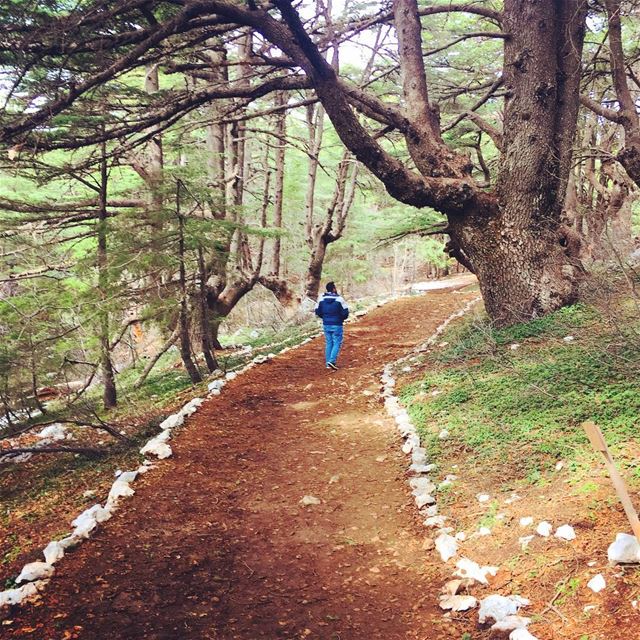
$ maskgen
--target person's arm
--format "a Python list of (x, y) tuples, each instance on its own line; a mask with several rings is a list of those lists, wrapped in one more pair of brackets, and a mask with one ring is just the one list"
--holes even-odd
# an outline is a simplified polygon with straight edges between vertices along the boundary
[(315, 315), (320, 318), (324, 317), (322, 315), (322, 309), (321, 304), (322, 300), (321, 299), (316, 303), (315, 310)]
[(348, 318), (349, 314), (349, 310), (347, 305), (345, 301), (341, 296), (339, 300), (342, 310), (342, 319), (345, 320)]

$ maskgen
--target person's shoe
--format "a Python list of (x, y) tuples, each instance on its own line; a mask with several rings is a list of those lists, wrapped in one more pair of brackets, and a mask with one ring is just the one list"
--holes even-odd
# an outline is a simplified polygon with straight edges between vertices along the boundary
[(337, 365), (334, 363), (330, 363), (332, 362), (328, 363), (327, 367), (337, 371), (338, 369)]
[(326, 364), (326, 369), (330, 370), (333, 368), (329, 365), (331, 364)]

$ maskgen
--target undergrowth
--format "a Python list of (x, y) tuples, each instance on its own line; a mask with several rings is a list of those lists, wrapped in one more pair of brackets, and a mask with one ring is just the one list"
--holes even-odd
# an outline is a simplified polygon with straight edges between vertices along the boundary
[[(593, 306), (578, 304), (533, 321), (498, 330), (492, 328), (485, 318), (470, 318), (451, 328), (427, 357), (426, 366), (428, 373), (400, 389), (400, 394), (433, 457), (442, 457), (443, 449), (463, 451), (477, 459), (505, 465), (506, 475), (536, 484), (544, 482), (544, 473), (562, 459), (576, 471), (585, 470), (594, 457), (580, 423), (591, 419), (601, 427), (612, 450), (623, 464), (637, 468), (637, 433), (640, 422), (640, 324), (636, 318), (615, 323)], [(442, 442), (437, 436), (443, 428), (449, 431), (450, 437)]]

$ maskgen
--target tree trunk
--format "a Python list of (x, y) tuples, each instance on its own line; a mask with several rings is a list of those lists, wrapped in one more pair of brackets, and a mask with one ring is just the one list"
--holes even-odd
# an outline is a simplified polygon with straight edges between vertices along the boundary
[(219, 333), (221, 325), (224, 320), (225, 316), (216, 314), (215, 310), (216, 306), (210, 307), (212, 311), (209, 324), (210, 328), (210, 333), (211, 343), (214, 349), (219, 350), (223, 349), (219, 339)]
[[(149, 196), (149, 212), (153, 229), (158, 232), (162, 227), (162, 212), (164, 200), (162, 191), (164, 163), (163, 155), (162, 136), (158, 134), (152, 137), (150, 141), (146, 144), (147, 162), (146, 170), (148, 178), (147, 183), (150, 191)], [(159, 91), (159, 76), (157, 64), (152, 64), (146, 68), (144, 84), (145, 93), (154, 94)]]
[(511, 37), (505, 41), (504, 86), (509, 95), (504, 118), (504, 138), (497, 194), (497, 207), (484, 208), (476, 207), (462, 216), (449, 214), (450, 236), (477, 275), (487, 311), (498, 326), (526, 321), (575, 302), (579, 277), (582, 272), (575, 245), (561, 219), (571, 161), (572, 146), (579, 104), (580, 61), (584, 31), (586, 5), (580, 0), (558, 3), (548, 0), (532, 3), (527, 0), (506, 0), (503, 26)]
[[(281, 109), (277, 114), (274, 134), (276, 138), (277, 148), (275, 156), (275, 165), (276, 171), (275, 175), (274, 212), (273, 225), (276, 230), (281, 231), (282, 227), (282, 221), (284, 190), (285, 159), (286, 143), (286, 109)], [(277, 234), (274, 238), (272, 260), (270, 274), (276, 278), (280, 276), (281, 264), (281, 236)], [(276, 94), (275, 107), (281, 107), (286, 104), (287, 96), (283, 91)]]
[(198, 251), (199, 285), (198, 298), (200, 313), (201, 346), (203, 355), (210, 373), (218, 369), (218, 364), (214, 356), (209, 316), (209, 311), (207, 303), (206, 273), (203, 249), (199, 246)]
[(189, 329), (188, 304), (188, 299), (186, 281), (185, 256), (184, 223), (184, 219), (180, 209), (180, 196), (182, 182), (178, 181), (176, 188), (176, 212), (178, 219), (178, 246), (179, 268), (179, 279), (181, 299), (180, 301), (179, 326), (180, 354), (186, 370), (193, 384), (196, 384), (202, 381), (202, 377), (197, 367), (192, 358), (192, 353)]
[(309, 298), (313, 300), (317, 300), (319, 294), (323, 265), (326, 254), (327, 244), (321, 237), (318, 242), (314, 245), (308, 265), (305, 283), (305, 297)]
[(622, 28), (620, 16), (621, 5), (620, 0), (605, 0), (608, 19), (608, 32), (612, 78), (620, 107), (619, 114), (619, 121), (623, 126), (625, 134), (624, 148), (619, 152), (617, 158), (636, 185), (640, 186), (640, 119), (638, 115), (636, 103), (628, 85), (623, 48)]
[(115, 382), (114, 371), (111, 360), (109, 332), (109, 314), (107, 306), (108, 289), (107, 256), (107, 200), (108, 168), (105, 142), (101, 144), (101, 150), (99, 206), (98, 214), (97, 241), (98, 288), (100, 299), (100, 312), (99, 316), (100, 332), (100, 357), (102, 377), (104, 386), (103, 395), (103, 404), (106, 410), (115, 407), (117, 403), (117, 394)]

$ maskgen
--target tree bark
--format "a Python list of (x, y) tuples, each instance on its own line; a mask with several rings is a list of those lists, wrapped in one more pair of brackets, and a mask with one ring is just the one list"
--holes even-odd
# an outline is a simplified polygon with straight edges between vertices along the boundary
[(573, 137), (575, 133), (579, 99), (580, 62), (587, 5), (581, 0), (559, 3), (549, 0), (533, 3), (523, 0), (507, 0), (504, 13), (505, 29), (511, 36), (505, 42), (505, 87), (509, 95), (504, 118), (503, 151), (497, 188), (497, 210), (476, 208), (462, 216), (448, 215), (452, 241), (464, 252), (478, 277), (487, 312), (498, 326), (529, 320), (574, 302), (578, 294), (577, 285), (582, 270), (574, 243), (570, 242), (561, 218), (570, 168)]
[(219, 368), (214, 353), (214, 347), (211, 332), (211, 325), (209, 317), (209, 309), (207, 303), (206, 272), (203, 248), (199, 246), (198, 251), (198, 267), (199, 277), (198, 300), (200, 315), (201, 346), (203, 355), (209, 371), (211, 373)]
[(196, 384), (202, 381), (202, 377), (197, 367), (192, 358), (191, 342), (189, 329), (188, 296), (186, 281), (185, 256), (184, 217), (181, 212), (181, 203), (180, 199), (182, 182), (178, 181), (176, 187), (176, 212), (178, 219), (178, 244), (180, 299), (179, 326), (180, 352), (183, 363), (192, 383)]
[(109, 277), (107, 270), (107, 208), (108, 170), (106, 148), (104, 141), (101, 146), (100, 179), (99, 204), (99, 211), (97, 231), (97, 255), (98, 277), (98, 288), (100, 299), (100, 311), (99, 315), (100, 331), (100, 355), (102, 378), (104, 386), (103, 395), (103, 404), (106, 410), (115, 407), (117, 403), (117, 393), (113, 366), (111, 359), (109, 327), (108, 294)]
[[(277, 147), (275, 157), (274, 213), (273, 220), (273, 226), (279, 233), (282, 229), (282, 221), (284, 194), (285, 154), (286, 150), (286, 111), (282, 108), (277, 114), (274, 135), (276, 139)], [(281, 237), (279, 234), (274, 238), (272, 259), (270, 271), (270, 275), (276, 278), (280, 277), (281, 265)], [(286, 104), (287, 96), (283, 91), (276, 94), (275, 107), (281, 107)]]
[(620, 123), (623, 127), (625, 134), (625, 141), (624, 146), (617, 156), (618, 161), (622, 164), (631, 179), (640, 187), (640, 121), (635, 101), (629, 89), (626, 72), (622, 37), (621, 10), (620, 0), (605, 0), (608, 22), (608, 32), (612, 80), (620, 107), (618, 114)]

